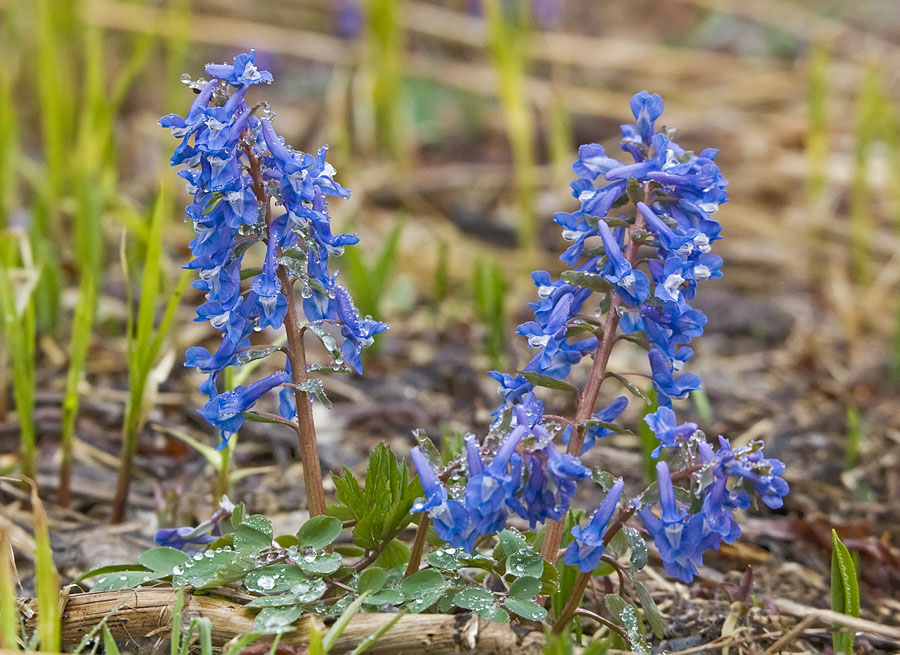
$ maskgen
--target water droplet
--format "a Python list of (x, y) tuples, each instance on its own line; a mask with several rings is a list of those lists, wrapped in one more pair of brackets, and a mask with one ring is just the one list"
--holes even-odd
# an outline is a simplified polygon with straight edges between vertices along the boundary
[(206, 551), (204, 554), (205, 557), (210, 559), (214, 557), (215, 554), (211, 551)]
[(127, 581), (127, 576), (123, 575), (121, 576), (119, 576), (119, 580), (122, 581)]
[(173, 567), (172, 571), (172, 575), (177, 576), (178, 576), (182, 575), (184, 571), (181, 567), (177, 565)]
[(304, 285), (301, 290), (301, 296), (304, 298), (309, 298), (313, 295), (313, 291), (311, 287), (308, 285)]
[(203, 554), (198, 552), (192, 556), (195, 561), (201, 561), (203, 558)]
[(265, 575), (259, 577), (257, 581), (257, 586), (262, 589), (267, 590), (271, 590), (275, 585), (275, 579), (271, 576)]

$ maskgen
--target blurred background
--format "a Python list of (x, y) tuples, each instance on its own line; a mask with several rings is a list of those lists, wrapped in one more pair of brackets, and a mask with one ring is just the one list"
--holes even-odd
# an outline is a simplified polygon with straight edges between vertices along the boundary
[[(363, 311), (392, 325), (366, 364), (366, 376), (327, 380), (335, 410), (317, 413), (325, 469), (359, 465), (379, 438), (406, 452), (414, 426), (450, 443), (468, 429), (483, 432), (498, 400), (486, 369), (517, 370), (528, 360), (526, 344), (512, 331), (528, 317), (532, 269), (560, 273), (563, 242), (551, 215), (578, 207), (568, 188), (579, 143), (599, 142), (617, 152), (619, 124), (631, 120), (628, 99), (642, 88), (662, 95), (667, 107), (661, 123), (678, 128), (678, 142), (687, 149), (719, 148), (732, 199), (721, 211), (725, 279), (698, 294), (698, 305), (711, 317), (692, 367), (709, 389), (688, 409), (710, 435), (726, 433), (738, 444), (765, 436), (769, 455), (785, 459), (793, 491), (782, 515), (748, 523), (748, 544), (723, 568), (741, 570), (748, 561), (770, 572), (769, 586), (821, 585), (833, 524), (876, 568), (866, 581), (887, 600), (900, 583), (900, 403), (896, 400), (900, 375), (900, 5), (892, 1), (733, 0), (597, 2), (593, 0), (291, 0), (251, 3), (216, 0), (1, 0), (0, 16), (0, 250), (3, 321), (0, 357), (0, 472), (36, 473), (43, 494), (88, 521), (105, 519), (129, 440), (135, 445), (130, 515), (172, 526), (204, 516), (215, 494), (227, 489), (257, 511), (292, 516), (303, 504), (292, 434), (266, 424), (246, 424), (238, 450), (225, 465), (208, 451), (216, 439), (198, 416), (198, 377), (182, 367), (185, 348), (217, 339), (206, 323), (191, 323), (200, 298), (182, 274), (192, 230), (181, 218), (188, 197), (167, 161), (176, 141), (156, 123), (161, 114), (186, 112), (194, 95), (181, 76), (202, 77), (204, 65), (255, 47), (259, 67), (273, 72), (275, 84), (252, 91), (274, 109), (278, 132), (297, 148), (312, 152), (323, 144), (352, 198), (330, 206), (336, 227), (359, 232), (363, 242), (335, 263)], [(590, 464), (642, 476), (641, 446), (614, 437), (592, 451)], [(619, 364), (640, 366), (640, 355), (621, 350)], [(556, 413), (570, 411), (565, 399), (548, 399)], [(897, 612), (889, 602), (871, 611)]]

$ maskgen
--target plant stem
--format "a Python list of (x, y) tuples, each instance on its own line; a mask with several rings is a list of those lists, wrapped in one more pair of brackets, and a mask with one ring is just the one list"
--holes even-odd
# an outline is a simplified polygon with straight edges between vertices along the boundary
[[(304, 330), (300, 318), (300, 308), (293, 293), (293, 281), (282, 266), (278, 266), (278, 278), (288, 305), (284, 321), (287, 340), (287, 356), (290, 363), (294, 389), (299, 429), (297, 430), (309, 513), (311, 517), (325, 514), (324, 490), (317, 446), (317, 441), (310, 397), (301, 387), (308, 381), (306, 356), (303, 335)], [(257, 200), (265, 205), (267, 226), (272, 221), (271, 208), (266, 194), (259, 161), (250, 147), (246, 145), (245, 150), (249, 164), (248, 171), (253, 181), (253, 187)]]
[(291, 367), (299, 427), (298, 435), (309, 514), (314, 517), (325, 513), (324, 490), (317, 446), (317, 441), (310, 397), (308, 393), (299, 389), (308, 381), (306, 355), (303, 340), (303, 331), (298, 314), (298, 307), (293, 294), (293, 284), (284, 269), (279, 266), (278, 275), (282, 285), (282, 290), (288, 300), (288, 307), (285, 319), (288, 349), (288, 357)]
[(418, 525), (409, 561), (404, 576), (405, 578), (418, 571), (420, 565), (425, 543), (425, 538), (430, 521), (427, 514), (423, 514)]
[[(592, 367), (585, 387), (580, 396), (574, 420), (575, 425), (567, 449), (567, 453), (576, 457), (580, 457), (586, 433), (585, 421), (592, 416), (601, 385), (606, 377), (606, 370), (611, 353), (616, 341), (616, 331), (620, 317), (617, 309), (623, 304), (621, 299), (615, 292), (610, 292), (610, 303), (603, 329), (603, 333), (594, 355)], [(555, 564), (561, 543), (563, 527), (563, 520), (550, 522), (543, 542), (542, 555), (550, 563)], [(629, 262), (633, 263), (638, 249), (632, 240), (626, 247), (625, 255)], [(629, 235), (643, 227), (644, 219), (638, 211), (635, 222), (629, 230)]]

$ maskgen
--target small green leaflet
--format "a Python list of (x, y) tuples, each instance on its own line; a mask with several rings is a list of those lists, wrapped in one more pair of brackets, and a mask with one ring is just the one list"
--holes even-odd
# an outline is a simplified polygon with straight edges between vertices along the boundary
[(579, 393), (578, 389), (572, 385), (562, 380), (557, 379), (550, 376), (533, 372), (519, 371), (517, 372), (527, 379), (531, 383), (536, 386), (571, 392), (577, 394)]
[(296, 385), (296, 388), (311, 395), (329, 410), (333, 407), (325, 392), (324, 385), (321, 379), (315, 378), (311, 378), (300, 384)]
[(298, 546), (303, 547), (308, 547), (316, 549), (321, 549), (330, 544), (335, 540), (340, 533), (341, 529), (341, 522), (336, 518), (329, 516), (317, 516), (310, 519), (301, 527), (297, 533)]
[(658, 606), (642, 582), (636, 580), (632, 580), (633, 586), (637, 592), (641, 607), (645, 617), (657, 639), (662, 639), (664, 635), (664, 626)]
[(639, 613), (634, 605), (617, 594), (607, 594), (604, 598), (605, 603), (615, 623), (624, 628), (629, 640), (631, 649), (635, 652), (644, 655), (650, 655), (650, 649), (645, 640)]
[(647, 395), (635, 385), (622, 375), (612, 372), (607, 372), (605, 376), (614, 378), (619, 382), (633, 395), (644, 400), (649, 405), (651, 402)]
[(445, 592), (447, 584), (442, 574), (432, 569), (426, 569), (413, 574), (402, 581), (399, 586), (399, 590), (408, 601), (405, 606), (411, 613), (419, 613), (425, 611), (437, 602)]
[(589, 289), (596, 292), (605, 293), (611, 290), (614, 287), (599, 274), (583, 271), (570, 270), (562, 272), (561, 279), (568, 284)]
[(236, 550), (242, 550), (246, 549), (258, 551), (264, 550), (272, 547), (273, 533), (273, 529), (271, 523), (262, 515), (256, 514), (248, 517), (238, 525), (235, 531), (234, 546)]

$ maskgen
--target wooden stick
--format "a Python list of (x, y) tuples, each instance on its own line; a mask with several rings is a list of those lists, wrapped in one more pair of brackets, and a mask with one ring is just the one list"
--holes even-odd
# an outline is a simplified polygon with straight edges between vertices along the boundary
[[(453, 615), (406, 615), (366, 652), (373, 655), (416, 654), (441, 655), (462, 652), (475, 652), (486, 655), (540, 655), (545, 639), (541, 632), (485, 620), (469, 613)], [(70, 595), (62, 615), (62, 642), (64, 646), (74, 645), (98, 623), (105, 618), (112, 635), (119, 640), (153, 636), (170, 631), (172, 623), (172, 611), (176, 590), (169, 588), (140, 588), (131, 590), (75, 594)], [(183, 612), (185, 622), (194, 617), (208, 617), (212, 623), (212, 642), (218, 648), (238, 635), (253, 631), (254, 612), (237, 603), (214, 596), (186, 593)], [(356, 615), (338, 640), (331, 652), (338, 655), (349, 651), (393, 618), (393, 614), (373, 613)], [(329, 624), (321, 617), (304, 616), (295, 623), (296, 630), (282, 636), (281, 643), (294, 644), (306, 643), (311, 625), (315, 624), (321, 632), (327, 632)], [(36, 625), (36, 615), (32, 613), (25, 623), (30, 629)]]

